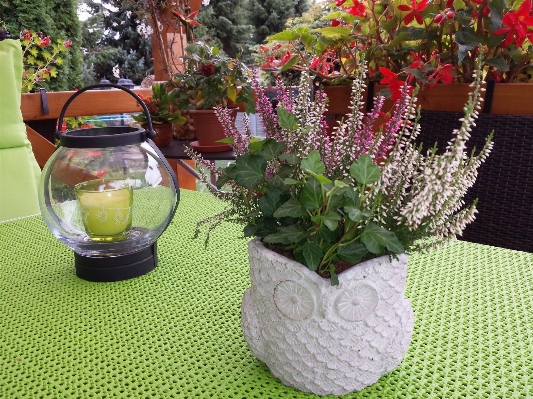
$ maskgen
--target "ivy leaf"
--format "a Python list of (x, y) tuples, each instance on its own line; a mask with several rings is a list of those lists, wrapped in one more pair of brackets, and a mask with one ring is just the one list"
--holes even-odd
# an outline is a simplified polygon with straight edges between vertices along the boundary
[(306, 182), (305, 185), (300, 194), (299, 200), (302, 206), (306, 209), (317, 209), (321, 208), (323, 203), (322, 190), (321, 184), (314, 177), (310, 177)]
[(236, 170), (235, 177), (236, 182), (247, 189), (254, 189), (264, 180), (266, 167), (267, 167), (267, 162), (263, 157), (253, 154), (246, 154), (236, 158), (235, 169)]
[(372, 222), (370, 222), (365, 228), (361, 235), (361, 242), (363, 242), (369, 251), (378, 255), (382, 253), (385, 246), (390, 252), (397, 253), (402, 253), (405, 251), (403, 245), (399, 241), (394, 233), (379, 226)]
[(346, 206), (351, 206), (358, 207), (360, 206), (360, 202), (359, 193), (352, 187), (350, 185), (345, 193), (345, 200), (343, 205)]
[(265, 140), (264, 139), (264, 143), (258, 155), (262, 156), (268, 161), (276, 158), (282, 153), (286, 146), (285, 143), (279, 142), (273, 139), (269, 138)]
[(296, 154), (288, 153), (286, 154), (282, 154), (278, 157), (280, 161), (284, 161), (288, 163), (290, 165), (296, 165), (300, 163), (300, 159)]
[(281, 128), (289, 130), (296, 130), (298, 127), (298, 119), (292, 114), (283, 108), (279, 107), (277, 110), (278, 122)]
[(300, 241), (307, 236), (308, 233), (298, 224), (294, 224), (289, 226), (280, 227), (277, 232), (269, 235), (264, 238), (264, 241), (268, 243), (284, 243), (282, 244), (296, 243)]
[(333, 231), (338, 228), (339, 221), (341, 220), (341, 216), (337, 213), (333, 211), (329, 211), (324, 217), (323, 222), (331, 231)]
[(304, 185), (304, 182), (299, 181), (291, 178), (287, 178), (283, 181), (285, 185)]
[(250, 224), (249, 224), (244, 227), (243, 232), (245, 237), (252, 237), (256, 235), (256, 232), (258, 228), (258, 226)]
[(278, 208), (280, 200), (281, 195), (281, 191), (277, 189), (272, 189), (274, 190), (267, 191), (267, 194), (258, 200), (259, 206), (264, 216), (272, 216), (275, 210)]
[(300, 166), (303, 171), (317, 175), (322, 175), (325, 171), (325, 164), (321, 161), (320, 154), (317, 150), (314, 150), (309, 153), (309, 155), (301, 161)]
[(306, 210), (298, 200), (291, 198), (280, 206), (276, 210), (273, 214), (274, 218), (289, 217), (298, 217), (302, 216), (306, 214)]
[(357, 161), (352, 164), (350, 168), (350, 175), (357, 180), (358, 183), (365, 185), (367, 185), (377, 181), (380, 177), (380, 170), (378, 166), (374, 164), (369, 154), (364, 154), (359, 157)]
[(362, 211), (357, 207), (349, 206), (345, 206), (344, 209), (350, 220), (354, 222), (359, 222), (366, 219), (370, 218), (372, 216), (372, 212), (368, 210), (364, 211)]
[(358, 263), (368, 252), (368, 251), (364, 243), (358, 242), (354, 242), (344, 245), (340, 245), (337, 249), (336, 253), (341, 260), (352, 263)]
[(324, 255), (324, 254), (320, 246), (315, 243), (307, 241), (303, 246), (299, 247), (302, 248), (302, 252), (305, 262), (306, 266), (312, 271), (316, 271)]

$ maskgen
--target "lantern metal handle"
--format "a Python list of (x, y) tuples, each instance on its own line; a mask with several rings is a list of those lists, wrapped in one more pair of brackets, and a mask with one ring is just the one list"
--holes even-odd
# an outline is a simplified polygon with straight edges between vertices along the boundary
[(77, 91), (67, 100), (62, 109), (59, 117), (58, 124), (58, 129), (55, 134), (57, 139), (61, 132), (63, 122), (66, 111), (68, 107), (72, 102), (73, 100), (84, 92), (89, 90), (105, 88), (114, 88), (122, 90), (133, 96), (142, 107), (145, 114), (147, 118), (148, 127), (147, 134), (147, 138), (152, 139), (156, 137), (156, 133), (153, 129), (150, 113), (149, 113), (148, 109), (143, 101), (136, 93), (129, 89), (120, 85), (111, 83), (104, 84), (98, 84), (87, 86)]

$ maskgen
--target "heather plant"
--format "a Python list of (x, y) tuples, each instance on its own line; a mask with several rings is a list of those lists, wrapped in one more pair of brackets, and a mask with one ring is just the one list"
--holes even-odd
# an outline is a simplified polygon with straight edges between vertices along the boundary
[[(256, 83), (257, 109), (266, 132), (266, 139), (253, 138), (248, 128), (242, 133), (236, 129), (226, 109), (218, 108), (217, 112), (226, 129), (227, 138), (222, 141), (233, 145), (237, 156), (234, 163), (225, 169), (217, 169), (190, 150), (190, 156), (217, 176), (216, 187), (208, 186), (213, 194), (229, 205), (221, 214), (201, 220), (196, 228), (198, 235), (203, 225), (208, 225), (206, 244), (211, 230), (225, 220), (244, 224), (244, 235), (259, 237), (270, 249), (291, 257), (325, 277), (330, 277), (333, 285), (338, 284), (338, 274), (343, 268), (374, 257), (428, 249), (445, 243), (461, 234), (466, 225), (474, 220), (475, 203), (465, 206), (462, 198), (475, 181), (478, 168), (488, 155), (492, 146), (491, 137), (477, 154), (467, 154), (466, 144), (480, 108), (482, 87), (481, 64), (480, 60), (461, 124), (442, 154), (434, 148), (424, 153), (415, 141), (420, 131), (419, 115), (415, 107), (416, 95), (406, 83), (401, 87), (401, 95), (390, 112), (391, 117), (385, 121), (377, 119), (382, 113), (383, 97), (374, 98), (374, 109), (366, 114), (362, 112), (365, 75), (364, 68), (357, 69), (352, 87), (351, 112), (329, 137), (326, 133), (325, 113), (328, 102), (327, 96), (319, 90), (312, 99), (309, 94), (311, 79), (307, 71), (303, 71), (297, 96), (292, 98), (288, 89), (282, 85), (277, 110), (273, 111), (261, 86)], [(207, 183), (210, 179), (202, 173), (202, 180)]]

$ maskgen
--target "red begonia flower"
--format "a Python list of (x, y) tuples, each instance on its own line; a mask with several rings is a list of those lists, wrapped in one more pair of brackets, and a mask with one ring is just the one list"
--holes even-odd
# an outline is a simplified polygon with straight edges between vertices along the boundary
[(415, 18), (418, 24), (423, 24), (423, 18), (420, 12), (426, 9), (429, 4), (429, 0), (423, 0), (419, 3), (416, 3), (416, 0), (411, 0), (411, 6), (405, 5), (399, 5), (397, 10), (404, 11), (409, 11), (404, 20), (405, 25), (409, 25)]
[(494, 31), (495, 35), (507, 34), (502, 44), (503, 48), (509, 46), (512, 42), (516, 41), (516, 47), (520, 47), (527, 37), (532, 39), (533, 35), (529, 30), (527, 26), (533, 26), (533, 17), (530, 15), (532, 7), (532, 0), (525, 0), (516, 12), (513, 10), (505, 14), (502, 19), (503, 28)]

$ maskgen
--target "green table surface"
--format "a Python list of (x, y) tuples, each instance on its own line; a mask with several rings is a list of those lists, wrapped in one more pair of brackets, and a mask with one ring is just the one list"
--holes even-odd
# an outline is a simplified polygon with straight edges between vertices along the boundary
[[(51, 236), (40, 215), (0, 224), (0, 398), (285, 398), (316, 397), (284, 386), (248, 351), (240, 327), (240, 307), (242, 295), (249, 285), (246, 244), (237, 225), (225, 224), (214, 232), (209, 248), (205, 251), (203, 239), (192, 239), (195, 221), (222, 209), (221, 204), (207, 194), (183, 190), (179, 207), (171, 224), (159, 240), (159, 266), (151, 273), (133, 280), (111, 283), (92, 283), (77, 278), (74, 272), (72, 251)], [(363, 391), (343, 396), (347, 398), (533, 398), (533, 254), (457, 241), (451, 246), (426, 255), (410, 256), (407, 293), (415, 311), (415, 328), (409, 351), (399, 367)]]

